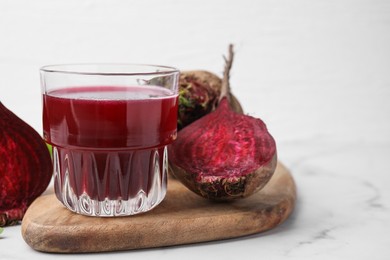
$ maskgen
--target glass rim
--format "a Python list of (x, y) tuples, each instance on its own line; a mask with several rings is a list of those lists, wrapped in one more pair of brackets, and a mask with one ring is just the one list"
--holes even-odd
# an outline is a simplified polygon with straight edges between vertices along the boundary
[[(181, 72), (177, 68), (169, 66), (149, 64), (133, 63), (66, 63), (62, 64), (55, 64), (42, 66), (40, 69), (41, 72), (50, 73), (72, 74), (77, 75), (109, 76), (126, 76), (149, 75), (168, 75), (177, 73)], [(137, 72), (134, 68), (138, 68)]]

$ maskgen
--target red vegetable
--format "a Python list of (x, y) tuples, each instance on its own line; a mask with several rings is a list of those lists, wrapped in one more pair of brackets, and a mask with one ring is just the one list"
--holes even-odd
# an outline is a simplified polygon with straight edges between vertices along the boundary
[(174, 175), (191, 190), (203, 197), (218, 200), (228, 200), (250, 196), (265, 186), (275, 171), (277, 158), (275, 141), (268, 131), (262, 120), (234, 112), (229, 103), (229, 72), (232, 64), (233, 56), (232, 45), (229, 49), (230, 55), (226, 65), (220, 102), (216, 110), (206, 115), (179, 131), (177, 139), (169, 148), (169, 160)]
[[(191, 71), (180, 71), (179, 88), (179, 100), (178, 123), (178, 130), (180, 130), (186, 126), (214, 110), (221, 92), (222, 80), (216, 75), (210, 72), (202, 70), (195, 70)], [(238, 100), (231, 93), (230, 98), (232, 109), (239, 113), (244, 113)]]
[(51, 179), (52, 173), (52, 163), (50, 154), (45, 143), (39, 134), (30, 126), (9, 110), (0, 102), (0, 226), (17, 224), (23, 217), (25, 212), (34, 199), (38, 197), (47, 187)]

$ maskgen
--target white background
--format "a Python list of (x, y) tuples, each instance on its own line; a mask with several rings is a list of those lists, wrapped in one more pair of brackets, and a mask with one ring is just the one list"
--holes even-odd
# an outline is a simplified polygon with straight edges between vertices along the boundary
[[(46, 64), (88, 62), (111, 62), (148, 63), (174, 66), (182, 70), (205, 69), (221, 75), (223, 67), (222, 55), (226, 54), (228, 43), (234, 43), (236, 53), (231, 79), (233, 91), (248, 114), (262, 118), (277, 141), (279, 158), (292, 171), (298, 187), (299, 199), (295, 213), (285, 224), (271, 232), (241, 239), (189, 246), (118, 253), (112, 256), (136, 259), (158, 257), (165, 259), (175, 257), (236, 259), (244, 253), (251, 257), (263, 256), (267, 259), (344, 259), (348, 257), (366, 259), (374, 254), (379, 259), (390, 257), (388, 245), (390, 195), (388, 189), (390, 169), (387, 163), (390, 152), (390, 0), (332, 0), (328, 1), (252, 0), (229, 1), (223, 0), (167, 0), (163, 1), (77, 0), (0, 0), (0, 101), (41, 133), (41, 105), (39, 68)], [(5, 229), (0, 238), (0, 259), (23, 259), (32, 256), (43, 258), (60, 257), (35, 252), (26, 245), (20, 235), (20, 226)], [(109, 257), (105, 254), (81, 256), (85, 258)]]

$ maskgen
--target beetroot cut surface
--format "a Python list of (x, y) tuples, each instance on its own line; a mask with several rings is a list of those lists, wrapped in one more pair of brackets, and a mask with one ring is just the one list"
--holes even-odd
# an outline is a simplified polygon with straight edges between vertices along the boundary
[(52, 173), (52, 163), (49, 151), (40, 135), (30, 126), (19, 118), (9, 110), (0, 102), (0, 185), (0, 226), (17, 224), (23, 217), (25, 212), (34, 199), (40, 195), (47, 187), (51, 179)]
[(168, 147), (168, 156), (173, 175), (194, 192), (203, 197), (216, 200), (230, 200), (247, 197), (262, 189), (271, 178), (275, 170), (277, 162), (276, 144), (262, 120), (245, 115), (236, 113), (229, 105), (231, 97), (229, 79), (234, 56), (233, 45), (229, 44), (229, 58), (224, 57), (225, 65), (218, 106), (214, 111), (199, 119), (178, 132), (177, 140)]
[(245, 115), (236, 113), (232, 111), (226, 98), (223, 98), (215, 111), (201, 118), (178, 132), (178, 138), (169, 148), (169, 158), (174, 175), (180, 180), (191, 190), (204, 197), (219, 200), (227, 200), (249, 196), (261, 189), (270, 179), (276, 167), (276, 144), (262, 120)]

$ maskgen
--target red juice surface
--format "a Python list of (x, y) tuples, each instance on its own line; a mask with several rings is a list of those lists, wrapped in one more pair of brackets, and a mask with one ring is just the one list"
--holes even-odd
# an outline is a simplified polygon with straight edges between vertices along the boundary
[(159, 87), (148, 86), (136, 87), (114, 87), (103, 86), (99, 87), (86, 87), (61, 89), (50, 92), (43, 96), (43, 122), (44, 136), (47, 142), (58, 146), (67, 147), (74, 146), (96, 148), (138, 148), (155, 147), (170, 143), (176, 135), (177, 115), (177, 96), (172, 94), (169, 90)]
[(45, 140), (55, 148), (54, 159), (54, 173), (56, 193), (58, 198), (64, 203), (65, 197), (80, 196), (86, 193), (90, 199), (101, 201), (108, 199), (114, 200), (120, 198), (126, 200), (136, 196), (141, 191), (148, 195), (153, 189), (157, 178), (165, 178), (166, 151), (164, 147), (176, 138), (177, 114), (178, 99), (176, 94), (167, 89), (152, 86), (126, 87), (104, 86), (66, 88), (55, 90), (43, 95), (43, 127)]

